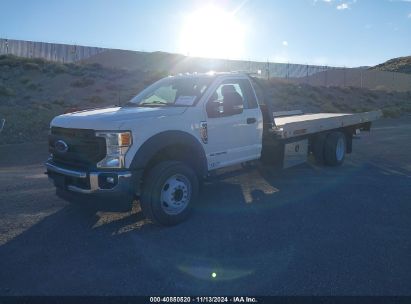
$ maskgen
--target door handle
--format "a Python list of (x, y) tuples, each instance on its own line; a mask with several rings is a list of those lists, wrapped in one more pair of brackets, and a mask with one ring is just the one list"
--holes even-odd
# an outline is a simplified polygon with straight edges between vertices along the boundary
[(256, 118), (247, 118), (247, 124), (254, 124), (256, 122)]

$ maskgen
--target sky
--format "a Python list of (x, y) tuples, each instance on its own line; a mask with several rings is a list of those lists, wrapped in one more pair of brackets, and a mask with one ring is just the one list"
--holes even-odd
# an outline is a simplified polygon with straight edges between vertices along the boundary
[(68, 0), (0, 0), (0, 38), (52, 42), (144, 51), (163, 51), (193, 56), (278, 62), (351, 67), (375, 65), (395, 57), (411, 55), (411, 0), (234, 0)]

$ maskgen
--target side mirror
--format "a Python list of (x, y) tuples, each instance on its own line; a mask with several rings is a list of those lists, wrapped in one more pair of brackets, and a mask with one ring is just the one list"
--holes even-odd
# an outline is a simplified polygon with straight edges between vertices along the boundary
[(206, 108), (206, 109), (208, 117), (212, 118), (221, 117), (223, 113), (223, 107), (221, 103), (217, 100), (211, 100), (207, 103)]

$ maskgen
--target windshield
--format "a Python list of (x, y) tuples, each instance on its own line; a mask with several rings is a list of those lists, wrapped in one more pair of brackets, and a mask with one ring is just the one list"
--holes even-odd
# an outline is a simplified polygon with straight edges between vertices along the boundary
[(130, 100), (127, 104), (127, 106), (191, 106), (195, 104), (205, 91), (213, 78), (208, 77), (184, 78), (174, 78), (170, 77), (158, 81), (144, 90), (139, 94)]

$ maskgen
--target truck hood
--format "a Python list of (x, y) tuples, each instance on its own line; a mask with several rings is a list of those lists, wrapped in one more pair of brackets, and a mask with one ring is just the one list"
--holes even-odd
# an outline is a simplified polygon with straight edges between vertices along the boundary
[(51, 123), (51, 126), (70, 128), (90, 129), (99, 130), (109, 130), (111, 129), (116, 130), (121, 128), (121, 127), (126, 121), (154, 117), (178, 115), (182, 114), (187, 108), (185, 107), (152, 107), (154, 108), (146, 107), (112, 107), (108, 108), (97, 109), (75, 112), (58, 116), (53, 119)]

